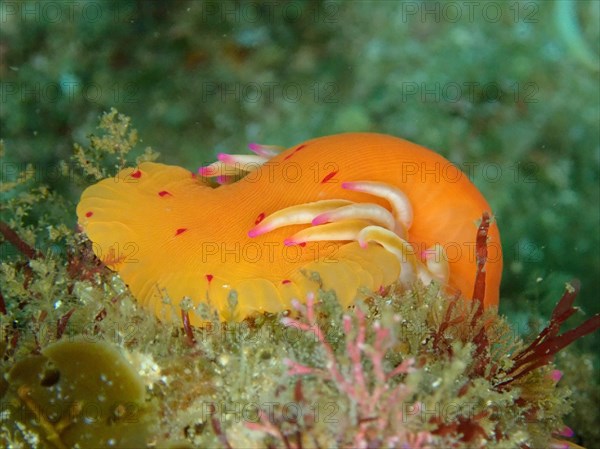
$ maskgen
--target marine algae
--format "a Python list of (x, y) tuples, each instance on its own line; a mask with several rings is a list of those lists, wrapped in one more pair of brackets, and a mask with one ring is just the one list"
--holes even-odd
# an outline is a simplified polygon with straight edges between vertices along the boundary
[(29, 443), (37, 441), (36, 445), (62, 449), (73, 447), (86, 448), (109, 447), (121, 448), (142, 446), (146, 444), (150, 434), (155, 432), (156, 416), (156, 404), (147, 400), (143, 381), (115, 345), (78, 338), (73, 340), (62, 339), (42, 349), (40, 355), (30, 355), (19, 360), (5, 376), (8, 386), (3, 402), (6, 406), (5, 412), (18, 430), (27, 429)]
[[(74, 211), (74, 204), (42, 186), (31, 176), (5, 183), (2, 193), (3, 207), (0, 315), (2, 335), (0, 353), (2, 359), (0, 443), (13, 448), (93, 446), (183, 448), (206, 447), (349, 447), (360, 439), (376, 446), (384, 441), (392, 448), (408, 442), (422, 447), (491, 448), (519, 447), (528, 448), (547, 447), (563, 437), (565, 419), (578, 435), (589, 413), (569, 414), (573, 400), (584, 401), (584, 391), (599, 391), (584, 383), (574, 370), (565, 368), (560, 382), (549, 357), (537, 366), (522, 363), (517, 373), (518, 355), (544, 346), (522, 341), (506, 320), (491, 310), (481, 313), (470, 304), (441, 293), (436, 286), (417, 285), (408, 293), (393, 288), (343, 311), (332, 292), (322, 291), (315, 299), (312, 319), (302, 309), (275, 315), (258, 316), (240, 323), (221, 323), (209, 309), (202, 311), (208, 325), (202, 328), (163, 323), (139, 308), (120, 279), (94, 258), (90, 242), (73, 227), (72, 213), (66, 218), (55, 210)], [(130, 159), (137, 139), (127, 118), (113, 110), (101, 119), (100, 135), (89, 148), (79, 148), (71, 173), (79, 186), (116, 171), (125, 159)], [(586, 376), (596, 373), (587, 356), (566, 352), (556, 362), (584, 364)], [(382, 397), (397, 390), (403, 392), (398, 401), (381, 401), (368, 410), (368, 395), (380, 390)], [(362, 397), (345, 388), (361, 372)], [(86, 422), (92, 402), (100, 419)], [(327, 377), (334, 365), (344, 381)], [(595, 443), (593, 431), (585, 430), (590, 447)], [(399, 422), (387, 422), (385, 416), (403, 417)], [(560, 335), (549, 332), (556, 343), (564, 343)], [(144, 157), (157, 157), (149, 149)]]

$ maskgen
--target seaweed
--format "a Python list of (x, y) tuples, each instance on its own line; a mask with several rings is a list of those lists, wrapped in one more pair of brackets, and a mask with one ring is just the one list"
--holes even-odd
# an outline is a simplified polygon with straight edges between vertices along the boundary
[[(494, 310), (484, 310), (479, 300), (485, 293), (486, 229), (493, 217), (482, 216), (477, 239), (478, 274), (472, 301), (444, 292), (438, 286), (417, 284), (408, 292), (394, 285), (384, 291), (371, 293), (366, 300), (343, 310), (332, 292), (322, 291), (292, 311), (257, 316), (240, 323), (221, 323), (207, 306), (199, 310), (206, 324), (200, 328), (191, 328), (185, 300), (178, 319), (163, 322), (139, 307), (121, 280), (95, 257), (87, 237), (47, 207), (48, 200), (72, 212), (74, 204), (39, 185), (28, 190), (32, 179), (19, 179), (3, 190), (8, 212), (0, 227), (4, 255), (0, 271), (1, 292), (0, 301), (2, 376), (0, 391), (3, 419), (0, 425), (0, 443), (17, 448), (92, 445), (93, 434), (97, 445), (116, 433), (121, 437), (135, 429), (137, 447), (181, 448), (214, 447), (324, 448), (329, 447), (438, 447), (535, 448), (563, 444), (565, 438), (595, 438), (591, 413), (570, 412), (572, 402), (583, 403), (598, 392), (579, 378), (596, 373), (587, 356), (576, 356), (563, 348), (599, 327), (598, 315), (560, 334), (560, 327), (578, 311), (573, 305), (579, 284), (572, 281), (551, 315), (549, 324), (528, 342), (523, 341), (505, 319)], [(132, 155), (135, 136), (127, 119), (114, 110), (101, 118), (101, 136), (78, 156), (75, 184), (83, 184), (103, 173), (110, 174)], [(106, 383), (98, 376), (108, 367), (118, 366), (113, 375), (126, 371), (129, 381), (116, 377), (112, 383), (120, 398), (101, 410), (105, 419), (83, 426), (89, 392), (108, 392)], [(74, 391), (73, 402), (56, 401), (57, 385)], [(60, 406), (48, 417), (38, 411), (51, 400)], [(80, 377), (64, 359), (80, 360)], [(124, 423), (134, 409), (139, 412), (136, 423)], [(553, 361), (564, 364), (562, 379)], [(119, 407), (119, 400), (134, 404), (133, 408)], [(35, 207), (36, 221), (28, 219)], [(123, 391), (136, 392), (130, 399)], [(579, 371), (570, 364), (583, 364)]]
[(155, 431), (156, 420), (155, 415), (156, 403), (147, 401), (143, 383), (133, 367), (120, 353), (115, 346), (102, 342), (92, 342), (80, 338), (70, 341), (63, 339), (44, 348), (39, 355), (33, 355), (20, 359), (6, 374), (8, 388), (3, 398), (4, 412), (18, 429), (28, 429), (29, 435), (37, 435), (39, 445), (60, 449), (71, 447), (91, 448), (104, 447), (123, 448), (144, 445)]

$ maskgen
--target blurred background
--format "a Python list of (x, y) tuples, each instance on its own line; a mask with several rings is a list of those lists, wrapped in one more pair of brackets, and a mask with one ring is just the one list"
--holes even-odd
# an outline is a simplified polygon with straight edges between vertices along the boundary
[[(573, 323), (600, 311), (599, 113), (600, 1), (500, 1), (263, 1), (87, 1), (63, 2), (3, 1), (0, 5), (1, 136), (6, 148), (2, 163), (2, 181), (23, 175), (27, 163), (38, 169), (37, 180), (65, 193), (75, 204), (82, 189), (65, 177), (53, 176), (52, 166), (71, 157), (76, 141), (84, 145), (95, 130), (101, 113), (113, 107), (130, 117), (142, 140), (139, 151), (148, 145), (161, 153), (161, 161), (194, 169), (214, 160), (217, 152), (245, 152), (248, 141), (289, 146), (313, 137), (347, 131), (369, 131), (393, 134), (435, 149), (465, 170), (492, 204), (502, 233), (506, 261), (500, 306), (523, 335), (545, 322), (569, 278), (580, 278), (583, 286), (578, 303), (583, 310)], [(600, 340), (596, 335), (579, 345), (590, 351)], [(67, 223), (75, 225), (75, 209), (65, 211)]]

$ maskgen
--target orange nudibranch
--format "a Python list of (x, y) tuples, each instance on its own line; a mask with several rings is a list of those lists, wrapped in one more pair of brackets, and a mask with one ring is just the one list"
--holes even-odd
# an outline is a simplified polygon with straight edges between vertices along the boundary
[[(475, 245), (478, 223), (485, 211), (491, 215), (490, 206), (466, 175), (439, 154), (408, 141), (386, 135), (367, 133), (348, 133), (312, 139), (288, 149), (250, 144), (256, 155), (219, 155), (219, 161), (193, 173), (183, 168), (148, 162), (120, 171), (116, 177), (103, 180), (85, 190), (77, 208), (78, 222), (93, 243), (94, 252), (108, 267), (118, 272), (139, 302), (164, 320), (180, 316), (180, 302), (195, 306), (205, 302), (217, 310), (222, 320), (239, 320), (256, 313), (288, 310), (294, 298), (302, 301), (310, 291), (333, 290), (341, 304), (348, 305), (365, 294), (398, 282), (407, 289), (415, 282), (436, 282), (471, 299), (477, 268)], [(484, 306), (497, 306), (502, 267), (502, 253), (497, 225), (493, 222), (489, 229)], [(193, 310), (189, 315), (192, 324), (201, 325), (203, 321)]]

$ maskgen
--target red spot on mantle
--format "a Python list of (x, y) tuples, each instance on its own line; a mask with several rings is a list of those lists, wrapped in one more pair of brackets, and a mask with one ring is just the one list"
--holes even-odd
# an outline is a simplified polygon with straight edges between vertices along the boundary
[(288, 279), (285, 279), (280, 283), (284, 284), (288, 284), (292, 282)]
[(187, 231), (187, 228), (180, 228), (176, 230), (175, 236), (177, 236)]
[(329, 173), (321, 180), (322, 185), (324, 183), (325, 183), (329, 182), (336, 174), (337, 176), (338, 171), (334, 171)]
[(265, 217), (265, 213), (263, 212), (261, 212), (257, 217), (255, 221), (255, 225), (256, 225), (263, 221)]
[(158, 193), (158, 194), (160, 197), (171, 196), (173, 195), (169, 192), (167, 191), (161, 191), (159, 192)]
[(209, 284), (212, 280), (213, 278), (213, 275), (212, 274), (208, 274), (205, 276)]
[(91, 211), (88, 212), (84, 215), (89, 218), (90, 217), (93, 215), (93, 212)]
[(306, 242), (302, 242), (300, 243), (299, 244), (300, 247), (305, 247), (306, 246)]
[(131, 175), (131, 177), (136, 178), (136, 179), (140, 178), (142, 174), (140, 170), (135, 170)]
[(292, 152), (285, 157), (284, 160), (286, 160), (290, 158), (296, 153), (306, 147), (306, 145), (301, 145), (298, 147)]

